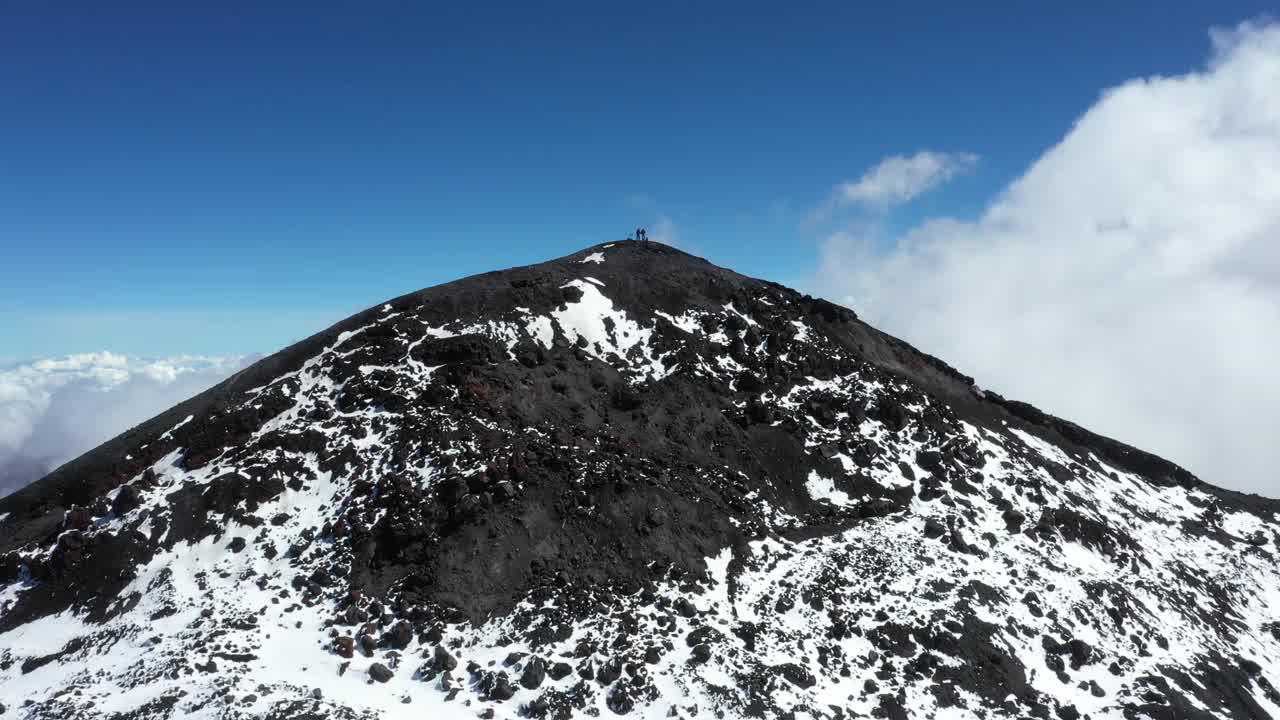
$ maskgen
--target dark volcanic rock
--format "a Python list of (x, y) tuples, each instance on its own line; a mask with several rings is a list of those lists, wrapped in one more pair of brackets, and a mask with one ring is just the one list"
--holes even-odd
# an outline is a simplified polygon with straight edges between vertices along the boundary
[(609, 713), (714, 718), (1107, 717), (1203, 720), (1264, 717), (1280, 703), (1280, 616), (1266, 604), (1279, 590), (1277, 502), (1215, 489), (1165, 461), (974, 386), (973, 379), (860, 321), (844, 308), (725, 270), (655, 242), (608, 243), (551, 263), (481, 275), (392, 299), (267, 358), (0, 501), (0, 703), (27, 720), (195, 717), (352, 720), (396, 714), (518, 716), (563, 720)]
[(545, 679), (546, 673), (546, 669), (545, 662), (540, 658), (535, 657), (526, 664), (520, 678), (520, 684), (527, 689), (535, 689), (539, 687)]
[(441, 645), (437, 645), (433, 652), (433, 659), (436, 669), (443, 671), (447, 671), (455, 669), (458, 664), (457, 660)]
[(142, 494), (139, 488), (131, 483), (127, 485), (121, 486), (111, 504), (111, 511), (117, 515), (122, 515), (139, 506), (141, 500)]
[(369, 678), (380, 683), (385, 683), (391, 680), (394, 676), (391, 670), (381, 663), (373, 663), (369, 668)]

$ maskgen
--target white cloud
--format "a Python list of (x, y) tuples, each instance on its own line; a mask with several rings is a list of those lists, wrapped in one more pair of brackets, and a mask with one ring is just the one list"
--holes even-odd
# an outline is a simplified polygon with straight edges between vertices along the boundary
[(987, 386), (1179, 462), (1212, 483), (1280, 497), (1280, 371), (1280, 69), (1280, 26), (1247, 25), (1213, 33), (1214, 56), (1203, 72), (1135, 80), (1110, 90), (975, 221), (931, 219), (898, 238), (887, 254), (872, 247), (877, 239), (865, 227), (834, 235), (825, 242), (818, 287), (858, 309), (870, 321), (950, 361)]
[(0, 495), (6, 494), (125, 430), (206, 389), (245, 365), (246, 359), (185, 356), (156, 360), (145, 360), (102, 351), (41, 360), (0, 370)]
[(978, 156), (970, 153), (950, 153), (931, 151), (920, 151), (912, 155), (896, 155), (888, 157), (866, 172), (857, 180), (843, 183), (834, 190), (831, 207), (855, 205), (877, 208), (886, 208), (903, 204), (974, 168), (978, 161)]

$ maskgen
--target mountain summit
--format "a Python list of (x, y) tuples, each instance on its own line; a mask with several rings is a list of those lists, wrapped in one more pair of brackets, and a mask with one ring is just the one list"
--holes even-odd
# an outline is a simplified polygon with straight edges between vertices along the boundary
[(608, 243), (544, 264), (480, 275), (396, 298), (275, 354), (0, 501), (0, 700), (7, 718), (559, 718), (612, 716), (840, 720), (859, 718), (1151, 718), (1166, 720), (1280, 717), (1280, 503), (1211, 487), (1171, 463), (977, 387), (971, 378), (860, 321), (851, 310), (728, 271), (659, 243)]

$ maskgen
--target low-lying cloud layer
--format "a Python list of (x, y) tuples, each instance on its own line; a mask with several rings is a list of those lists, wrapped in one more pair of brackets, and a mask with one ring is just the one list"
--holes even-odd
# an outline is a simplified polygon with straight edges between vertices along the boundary
[(980, 383), (1179, 462), (1214, 484), (1280, 496), (1280, 229), (1280, 28), (1246, 24), (1234, 30), (1214, 32), (1212, 58), (1203, 72), (1135, 80), (1107, 91), (1058, 145), (1048, 150), (975, 221), (934, 218), (893, 239), (892, 250), (877, 249), (884, 228), (874, 220), (826, 239), (816, 285), (822, 292), (855, 308), (870, 321), (913, 342), (975, 376)]
[(143, 360), (106, 352), (43, 360), (0, 370), (0, 497), (40, 477), (57, 466), (125, 430), (212, 386), (246, 364), (243, 358), (180, 357), (158, 360)]

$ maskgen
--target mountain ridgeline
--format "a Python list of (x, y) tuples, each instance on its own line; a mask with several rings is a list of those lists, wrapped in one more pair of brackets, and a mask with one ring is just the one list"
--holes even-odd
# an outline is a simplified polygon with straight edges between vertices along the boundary
[(1161, 459), (977, 387), (973, 379), (866, 324), (845, 308), (727, 270), (658, 243), (627, 241), (597, 246), (549, 263), (475, 276), (390, 300), (252, 365), (226, 381), (78, 458), (0, 502), (0, 718), (537, 718), (610, 717), (814, 720), (869, 718), (1148, 718), (1167, 720), (1280, 717), (1280, 502), (1218, 489)]

